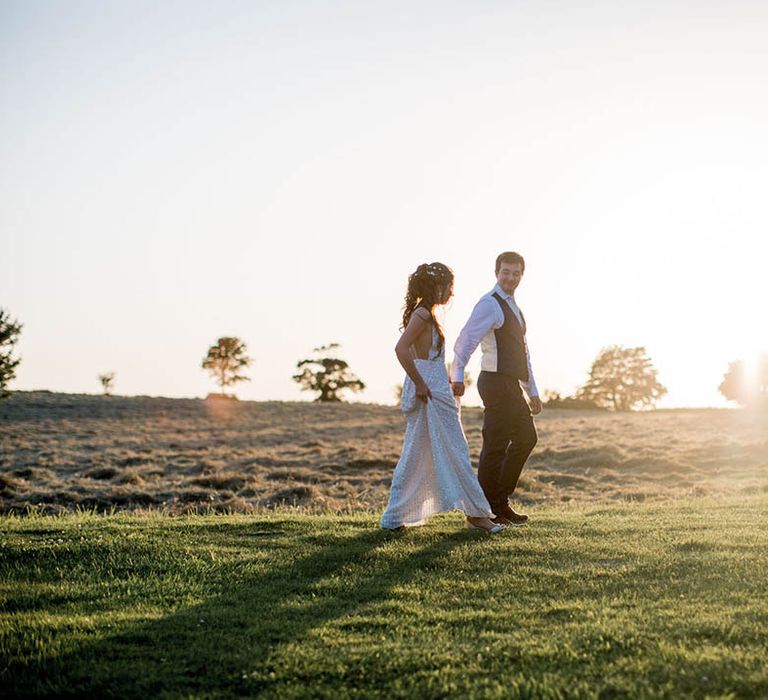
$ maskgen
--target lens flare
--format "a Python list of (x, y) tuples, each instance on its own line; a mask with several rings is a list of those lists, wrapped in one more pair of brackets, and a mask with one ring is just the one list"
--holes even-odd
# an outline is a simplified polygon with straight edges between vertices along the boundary
[(753, 406), (764, 403), (768, 398), (768, 353), (758, 353), (746, 357), (742, 364), (742, 370), (740, 378), (741, 390), (746, 398), (748, 404)]

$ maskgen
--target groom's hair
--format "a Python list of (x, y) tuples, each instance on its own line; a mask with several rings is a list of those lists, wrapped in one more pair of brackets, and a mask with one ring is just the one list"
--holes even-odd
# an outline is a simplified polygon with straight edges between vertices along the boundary
[(522, 271), (525, 272), (525, 262), (523, 257), (518, 253), (509, 251), (502, 253), (497, 257), (495, 267), (495, 273), (498, 275), (502, 263), (514, 264), (515, 263), (520, 263), (522, 267)]

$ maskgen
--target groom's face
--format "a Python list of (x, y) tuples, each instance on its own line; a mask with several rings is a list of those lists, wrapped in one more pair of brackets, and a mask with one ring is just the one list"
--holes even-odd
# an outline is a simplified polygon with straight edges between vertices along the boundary
[(523, 267), (521, 263), (510, 263), (502, 262), (497, 275), (497, 281), (499, 285), (505, 293), (510, 294), (514, 293), (522, 278), (523, 272)]

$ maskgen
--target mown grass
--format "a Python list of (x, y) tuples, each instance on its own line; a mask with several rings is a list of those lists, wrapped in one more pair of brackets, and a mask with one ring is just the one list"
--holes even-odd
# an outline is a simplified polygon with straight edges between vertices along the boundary
[(396, 534), (378, 530), (374, 514), (312, 515), (284, 511), (254, 515), (161, 516), (75, 514), (58, 517), (6, 517), (0, 520), (0, 657), (0, 685), (5, 696), (182, 697), (488, 697), (511, 698), (666, 697), (768, 697), (768, 531), (765, 524), (768, 497), (764, 494), (737, 500), (692, 499), (655, 503), (533, 509), (531, 525), (492, 537), (464, 530), (458, 513), (434, 518), (427, 526)]

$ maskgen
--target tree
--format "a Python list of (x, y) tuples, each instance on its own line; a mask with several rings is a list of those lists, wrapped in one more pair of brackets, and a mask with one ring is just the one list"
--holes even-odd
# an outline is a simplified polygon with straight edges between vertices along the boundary
[(114, 386), (115, 372), (108, 372), (97, 376), (102, 385), (103, 389), (105, 395), (111, 395)]
[(722, 381), (718, 388), (721, 394), (728, 400), (735, 401), (743, 406), (768, 406), (768, 354), (764, 354), (758, 360), (753, 371), (741, 359), (730, 363)]
[[(348, 363), (340, 358), (320, 356), (301, 360), (297, 363), (297, 368), (303, 371), (293, 376), (293, 380), (300, 384), (303, 391), (316, 391), (320, 393), (315, 400), (321, 402), (337, 402), (343, 400), (340, 395), (342, 391), (348, 389), (354, 392), (362, 391), (365, 387), (364, 383), (348, 369)], [(313, 349), (313, 353), (320, 355), (341, 346), (337, 343)]]
[(250, 381), (249, 377), (237, 373), (252, 364), (252, 359), (247, 354), (246, 344), (238, 338), (232, 337), (220, 337), (216, 344), (210, 347), (207, 354), (202, 363), (202, 368), (208, 370), (220, 386), (222, 395), (224, 394), (224, 388), (241, 381)]
[(576, 398), (581, 400), (592, 401), (598, 406), (618, 411), (629, 411), (636, 407), (654, 406), (655, 401), (667, 393), (667, 389), (657, 380), (657, 371), (648, 357), (644, 347), (627, 348), (615, 345), (602, 349), (592, 365), (587, 382), (577, 391)]
[(13, 358), (12, 355), (14, 348), (23, 326), (16, 321), (11, 320), (10, 316), (4, 309), (0, 308), (0, 399), (11, 395), (6, 389), (9, 382), (15, 378), (15, 370), (20, 362), (20, 358)]
[(543, 404), (546, 408), (551, 409), (591, 410), (604, 410), (592, 400), (581, 399), (574, 396), (567, 396), (563, 397), (559, 392), (551, 390), (545, 390), (543, 396)]

